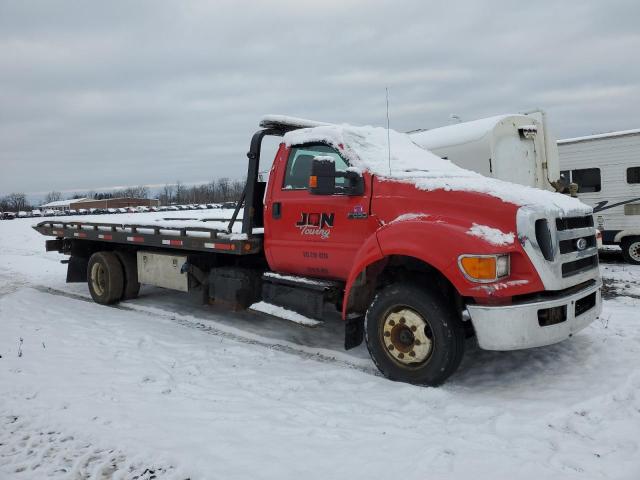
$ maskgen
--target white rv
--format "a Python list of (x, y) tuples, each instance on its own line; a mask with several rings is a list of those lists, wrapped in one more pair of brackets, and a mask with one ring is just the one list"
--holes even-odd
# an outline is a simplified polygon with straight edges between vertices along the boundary
[(560, 174), (556, 141), (546, 127), (546, 116), (541, 110), (524, 114), (510, 114), (497, 116), (426, 130), (417, 130), (409, 133), (413, 141), (420, 146), (462, 167), (479, 173), (486, 176), (524, 185), (555, 191), (559, 186)]
[(578, 198), (594, 207), (594, 216), (598, 229), (602, 232), (604, 244), (620, 245), (625, 258), (629, 263), (640, 264), (640, 129), (574, 138), (557, 141), (560, 157), (561, 175), (565, 184), (570, 182), (578, 184)]

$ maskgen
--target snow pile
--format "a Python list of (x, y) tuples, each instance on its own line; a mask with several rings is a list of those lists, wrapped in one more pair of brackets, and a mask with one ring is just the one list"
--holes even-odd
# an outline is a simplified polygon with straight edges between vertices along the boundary
[(466, 233), (469, 235), (480, 238), (491, 244), (499, 246), (509, 245), (513, 243), (516, 235), (513, 232), (505, 233), (498, 229), (483, 225), (473, 223), (471, 228)]
[(297, 283), (303, 283), (308, 285), (319, 286), (328, 286), (331, 282), (319, 280), (311, 278), (294, 275), (280, 274), (280, 273), (268, 271), (264, 273), (264, 277), (272, 278), (281, 280), (285, 280)]
[(413, 184), (419, 189), (428, 191), (440, 189), (483, 193), (516, 205), (537, 205), (550, 212), (558, 212), (562, 215), (581, 214), (590, 214), (592, 209), (578, 200), (569, 196), (528, 187), (485, 177), (479, 174), (459, 167), (418, 146), (408, 135), (392, 130), (370, 126), (360, 127), (344, 125), (324, 125), (290, 131), (284, 135), (284, 142), (288, 146), (319, 142), (334, 146), (352, 166), (369, 172), (385, 179), (400, 181)]
[(284, 126), (297, 128), (304, 127), (304, 128), (328, 125), (327, 123), (310, 120), (297, 117), (273, 114), (270, 114), (263, 116), (260, 122), (260, 126), (264, 128), (269, 128), (275, 126)]
[(258, 312), (263, 313), (284, 319), (302, 325), (314, 327), (322, 324), (322, 322), (305, 316), (293, 311), (280, 306), (274, 305), (263, 301), (250, 305), (250, 309)]
[(284, 135), (284, 141), (287, 146), (313, 142), (320, 142), (329, 144), (338, 150), (352, 166), (366, 170), (377, 175), (393, 177), (413, 172), (427, 171), (431, 174), (441, 175), (462, 175), (477, 176), (477, 174), (463, 169), (419, 147), (405, 134), (379, 127), (358, 127), (346, 125), (324, 125), (316, 127), (294, 130)]
[[(196, 237), (210, 237), (210, 232), (199, 232), (191, 229), (204, 229), (220, 231), (226, 231), (234, 211), (233, 209), (217, 209), (215, 210), (201, 210), (170, 212), (157, 212), (114, 214), (62, 216), (45, 217), (39, 218), (34, 226), (42, 222), (54, 222), (54, 226), (61, 227), (63, 223), (77, 222), (86, 223), (97, 223), (116, 226), (120, 229), (129, 228), (130, 225), (142, 225), (152, 228), (147, 232), (143, 232), (144, 228), (137, 229), (141, 233), (153, 233), (153, 228), (163, 228), (186, 229), (187, 236)], [(242, 226), (242, 214), (240, 214), (234, 224), (231, 234), (219, 234), (220, 237), (232, 240), (246, 240), (248, 235), (240, 233)], [(161, 230), (162, 235), (178, 235), (180, 231), (174, 230)], [(265, 230), (255, 228), (253, 234), (263, 234)]]

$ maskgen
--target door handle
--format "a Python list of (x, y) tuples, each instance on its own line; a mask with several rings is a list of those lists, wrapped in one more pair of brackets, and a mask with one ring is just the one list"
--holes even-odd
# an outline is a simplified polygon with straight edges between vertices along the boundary
[(274, 202), (272, 205), (272, 218), (276, 219), (280, 219), (281, 217), (281, 203), (279, 202)]

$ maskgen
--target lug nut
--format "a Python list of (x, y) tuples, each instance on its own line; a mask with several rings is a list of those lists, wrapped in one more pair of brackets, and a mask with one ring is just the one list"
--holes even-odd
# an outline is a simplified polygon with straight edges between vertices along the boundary
[(391, 335), (391, 333), (387, 331), (385, 331), (384, 334), (385, 337), (390, 337)]
[(414, 341), (415, 346), (416, 345), (421, 345), (421, 344), (420, 340), (416, 339)]
[(401, 359), (404, 358), (404, 354), (403, 353), (399, 353), (398, 357)]
[(394, 350), (394, 344), (393, 346), (392, 344), (388, 346), (389, 350)]
[(417, 329), (417, 328), (414, 324), (412, 327), (411, 325), (411, 329), (414, 333)]
[(409, 352), (409, 356), (414, 357), (416, 356), (414, 355), (416, 355), (414, 351), (413, 350)]
[(395, 326), (395, 322), (394, 320), (390, 320), (389, 323), (390, 326)]
[(401, 317), (403, 318), (399, 318), (401, 319), (399, 320), (401, 324), (404, 324), (406, 321), (404, 317)]

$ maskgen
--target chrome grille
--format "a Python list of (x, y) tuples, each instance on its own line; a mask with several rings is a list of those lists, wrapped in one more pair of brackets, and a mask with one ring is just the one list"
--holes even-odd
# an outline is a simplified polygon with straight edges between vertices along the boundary
[(554, 218), (532, 208), (522, 207), (518, 213), (518, 233), (520, 241), (538, 271), (546, 289), (551, 290), (560, 290), (591, 279), (599, 277), (598, 264), (598, 255), (593, 216), (580, 214)]
[(590, 214), (589, 216), (560, 218), (556, 219), (557, 235), (559, 250), (561, 265), (562, 278), (574, 276), (597, 267), (598, 265), (598, 256), (596, 239), (593, 224), (593, 218)]
[(559, 218), (556, 219), (556, 227), (558, 231), (580, 228), (588, 228), (594, 226), (593, 218), (592, 214), (587, 216)]

